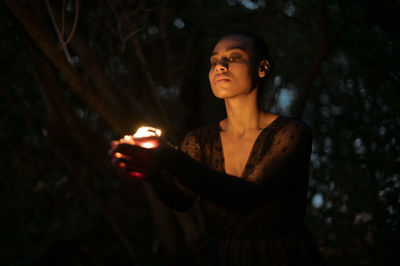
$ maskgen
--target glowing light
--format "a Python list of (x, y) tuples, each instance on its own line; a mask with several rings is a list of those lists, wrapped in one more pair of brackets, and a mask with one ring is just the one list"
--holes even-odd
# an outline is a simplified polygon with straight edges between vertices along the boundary
[[(131, 138), (129, 142), (130, 143), (134, 144), (147, 149), (155, 148), (159, 145), (159, 141), (157, 138), (161, 136), (161, 130), (156, 128), (147, 126), (144, 126), (139, 128), (133, 136), (133, 140), (131, 135)], [(125, 141), (125, 136), (124, 139)]]
[(312, 199), (312, 204), (315, 208), (319, 209), (318, 208), (322, 207), (322, 206), (324, 202), (323, 196), (319, 193), (318, 193), (314, 195)]
[(137, 179), (141, 179), (145, 177), (146, 176), (142, 173), (138, 172), (129, 172), (130, 177)]
[(147, 141), (140, 144), (140, 146), (144, 148), (151, 149), (149, 148), (154, 148), (158, 146), (158, 143), (156, 143), (152, 141)]
[[(137, 145), (141, 147), (149, 149), (158, 147), (160, 143), (161, 130), (156, 128), (147, 126), (143, 126), (138, 129), (134, 135), (126, 135), (118, 141), (112, 141), (111, 145), (113, 149), (116, 148), (118, 144), (122, 143), (126, 143), (132, 145)], [(147, 177), (143, 173), (135, 171), (128, 172), (129, 177), (136, 179), (141, 179)], [(127, 156), (119, 152), (115, 152), (114, 155), (115, 158), (125, 158), (129, 156)], [(119, 168), (125, 168), (127, 165), (123, 162), (119, 162), (118, 165)]]
[[(133, 136), (131, 135), (126, 135), (122, 138), (120, 139), (119, 143), (126, 143), (133, 145), (137, 145), (142, 147), (145, 148), (154, 148), (158, 146), (159, 142), (157, 138), (161, 136), (161, 130), (156, 128), (147, 126), (144, 126), (139, 128)], [(114, 148), (118, 143), (119, 142), (116, 142), (111, 144)], [(120, 158), (124, 156), (120, 156), (116, 155), (117, 158)]]
[(124, 137), (124, 141), (129, 142), (127, 143), (132, 142), (132, 140), (133, 140), (131, 135), (125, 135)]
[(144, 127), (140, 127), (133, 136), (133, 138), (137, 138), (154, 137), (160, 137), (161, 135), (161, 130), (156, 128), (147, 126), (142, 126)]

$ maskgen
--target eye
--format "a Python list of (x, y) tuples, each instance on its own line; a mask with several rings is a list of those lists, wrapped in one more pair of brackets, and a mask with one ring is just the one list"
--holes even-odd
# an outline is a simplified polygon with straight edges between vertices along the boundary
[(232, 55), (227, 59), (231, 62), (238, 62), (241, 58), (241, 56), (239, 55)]

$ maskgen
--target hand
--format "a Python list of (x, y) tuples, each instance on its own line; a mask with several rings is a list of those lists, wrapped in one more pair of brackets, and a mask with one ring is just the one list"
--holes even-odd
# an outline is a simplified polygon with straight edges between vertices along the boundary
[[(169, 157), (165, 155), (167, 149), (172, 149), (160, 137), (148, 137), (146, 138), (138, 139), (134, 141), (134, 144), (125, 143), (118, 141), (113, 141), (111, 144), (112, 149), (110, 149), (109, 153), (112, 157), (112, 161), (113, 165), (121, 175), (136, 178), (147, 178), (158, 174), (164, 163), (167, 161), (165, 157)], [(153, 148), (142, 148), (144, 147), (155, 147)]]

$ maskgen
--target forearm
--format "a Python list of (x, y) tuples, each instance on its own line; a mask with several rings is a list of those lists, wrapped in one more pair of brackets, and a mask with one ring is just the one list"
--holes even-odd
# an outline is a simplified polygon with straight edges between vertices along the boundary
[(194, 193), (199, 195), (205, 199), (210, 201), (222, 207), (233, 211), (246, 213), (252, 211), (259, 206), (265, 201), (265, 196), (263, 188), (259, 185), (253, 182), (249, 182), (234, 176), (229, 175), (209, 168), (194, 160), (185, 154), (175, 150), (171, 156), (173, 159), (173, 163), (169, 165), (167, 170), (175, 177), (176, 177), (181, 184), (186, 187)]
[(194, 201), (195, 195), (183, 187), (183, 186), (176, 182), (170, 177), (165, 174), (160, 174), (156, 177), (152, 177), (147, 180), (150, 185), (158, 197), (165, 205), (174, 210), (181, 212), (188, 210), (192, 206)]

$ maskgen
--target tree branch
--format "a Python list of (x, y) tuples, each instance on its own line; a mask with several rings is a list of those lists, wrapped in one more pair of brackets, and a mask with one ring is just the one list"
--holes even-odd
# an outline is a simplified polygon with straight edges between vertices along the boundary
[(111, 125), (114, 131), (120, 134), (126, 133), (129, 129), (128, 123), (123, 120), (123, 116), (110, 107), (109, 103), (94, 93), (95, 90), (88, 81), (84, 80), (76, 70), (70, 67), (70, 66), (59, 50), (54, 44), (50, 37), (42, 33), (44, 32), (37, 26), (39, 25), (21, 2), (17, 2), (12, 0), (4, 0), (4, 2), (27, 32), (46, 56), (58, 69), (63, 75), (69, 84), (72, 90), (95, 110)]
[(77, 116), (72, 106), (68, 102), (63, 94), (63, 89), (57, 79), (56, 74), (52, 66), (48, 60), (42, 57), (36, 48), (26, 40), (26, 44), (30, 53), (32, 60), (33, 69), (43, 96), (46, 108), (49, 112), (49, 120), (55, 124), (65, 124), (63, 131), (69, 132), (69, 133), (75, 141), (79, 150), (89, 158), (95, 161), (105, 169), (109, 168), (111, 171), (109, 159), (106, 151), (108, 147), (104, 140), (94, 133), (86, 126), (82, 122)]
[[(103, 97), (105, 99), (110, 103), (112, 107), (120, 113), (132, 107), (125, 97), (121, 96), (118, 92), (113, 86), (106, 74), (104, 68), (93, 53), (86, 40), (84, 35), (79, 30), (75, 30), (75, 35), (71, 42), (71, 45), (74, 51), (78, 56), (82, 65), (84, 66), (86, 72), (89, 76), (93, 84)], [(66, 20), (65, 22), (65, 26), (67, 30), (71, 30), (72, 26), (70, 21)], [(58, 18), (62, 15), (55, 9), (52, 13)], [(133, 106), (135, 112), (140, 112), (140, 108), (136, 106)]]
[(324, 17), (321, 9), (318, 9), (318, 11), (313, 13), (310, 17), (313, 29), (316, 35), (318, 42), (318, 50), (314, 58), (311, 66), (307, 70), (304, 74), (300, 82), (300, 91), (298, 96), (292, 107), (292, 113), (296, 116), (301, 116), (302, 110), (304, 109), (304, 105), (311, 90), (312, 83), (316, 77), (319, 73), (322, 65), (328, 56), (331, 49), (332, 45), (329, 41), (326, 30), (324, 21)]
[(73, 36), (75, 32), (78, 20), (79, 14), (79, 0), (75, 0), (75, 14), (74, 23), (72, 27), (72, 29), (69, 36), (68, 35), (67, 41), (61, 46), (61, 50), (62, 49), (71, 42)]
[[(64, 8), (65, 2), (65, 0), (63, 0), (63, 9), (61, 23), (62, 24), (61, 29), (61, 33), (55, 19), (49, 3), (48, 0), (46, 0), (45, 3), (46, 3), (46, 7), (48, 11), (49, 16), (52, 22), (54, 29), (56, 32), (59, 39), (59, 46), (61, 47), (64, 43), (63, 38), (64, 32), (65, 26), (64, 28), (64, 23), (65, 19), (64, 18), (65, 12)], [(68, 62), (69, 62), (70, 65), (73, 65), (73, 61), (72, 60), (69, 52), (67, 47), (64, 47), (63, 49)]]

